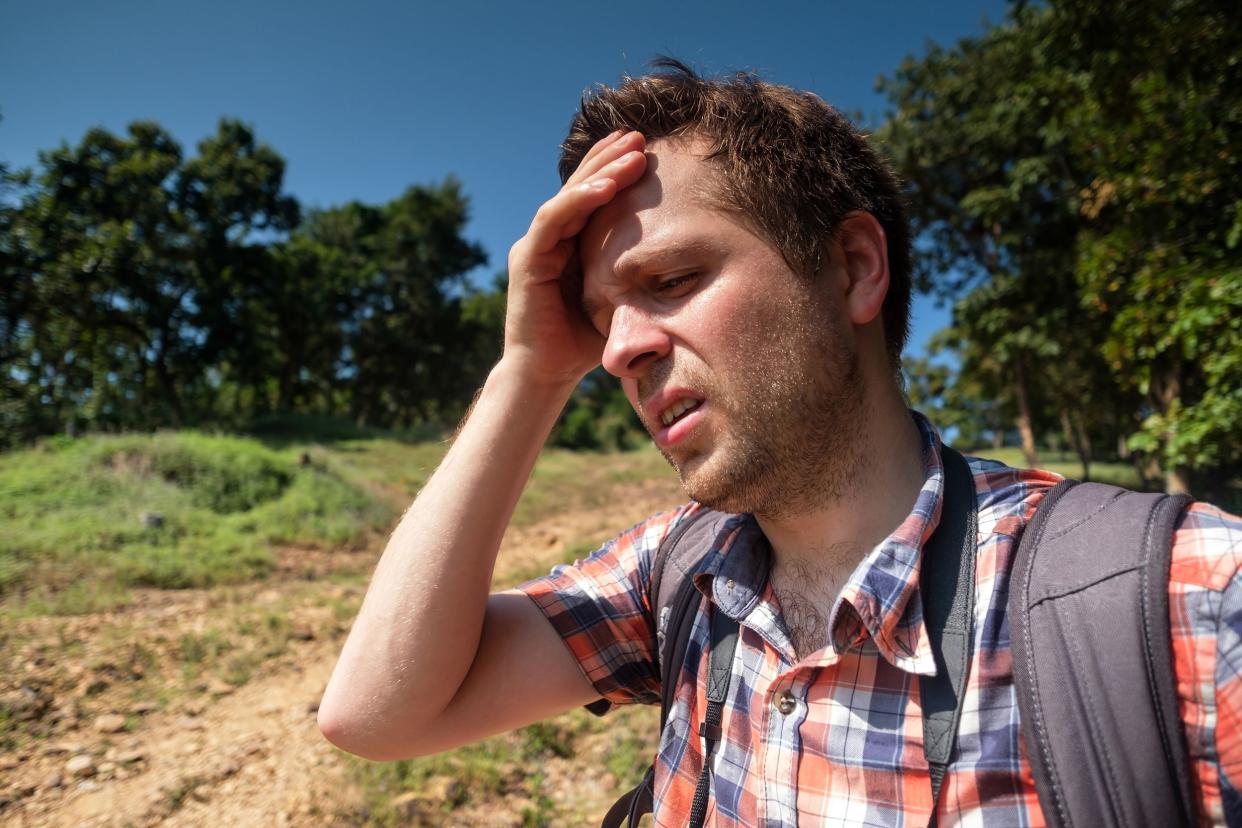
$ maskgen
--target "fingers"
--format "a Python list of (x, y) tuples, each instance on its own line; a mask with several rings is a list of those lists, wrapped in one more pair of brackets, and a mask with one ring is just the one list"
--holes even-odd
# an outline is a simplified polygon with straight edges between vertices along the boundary
[(606, 165), (628, 152), (645, 148), (645, 140), (643, 134), (633, 131), (628, 132), (619, 130), (597, 142), (584, 157), (575, 171), (566, 182), (564, 186), (568, 187), (586, 180)]
[(584, 165), (588, 164), (606, 148), (615, 144), (620, 139), (626, 135), (626, 130), (617, 130), (609, 135), (598, 141), (592, 146), (581, 160), (576, 170), (565, 183), (568, 184), (578, 178), (583, 169)]
[(638, 181), (646, 168), (646, 157), (641, 148), (619, 153), (611, 146), (603, 149), (589, 164), (584, 160), (582, 167), (592, 169), (584, 178), (571, 179), (559, 193), (539, 208), (527, 234), (527, 241), (533, 253), (548, 252), (560, 242), (577, 234), (584, 227), (592, 212), (613, 199), (617, 191)]

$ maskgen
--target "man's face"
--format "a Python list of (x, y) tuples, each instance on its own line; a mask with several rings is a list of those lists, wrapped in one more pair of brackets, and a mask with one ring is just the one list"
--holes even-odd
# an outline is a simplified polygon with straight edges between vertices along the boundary
[(707, 197), (715, 173), (690, 143), (662, 141), (650, 149), (647, 175), (594, 215), (579, 239), (583, 274), (583, 303), (594, 326), (607, 337), (603, 360), (606, 369), (621, 379), (626, 394), (666, 459), (677, 469), (689, 496), (718, 509), (776, 517), (840, 497), (849, 487), (860, 453), (859, 433), (865, 417), (861, 377), (851, 332), (838, 304), (839, 268), (809, 280), (792, 271), (777, 251), (734, 217), (714, 207)]

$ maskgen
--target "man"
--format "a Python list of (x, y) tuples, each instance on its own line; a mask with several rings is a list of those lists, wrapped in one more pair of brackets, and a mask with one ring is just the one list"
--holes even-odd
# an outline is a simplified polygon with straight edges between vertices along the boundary
[[(934, 672), (918, 586), (922, 547), (939, 521), (943, 477), (940, 442), (929, 423), (906, 409), (897, 373), (909, 304), (908, 237), (894, 177), (862, 135), (816, 97), (745, 77), (709, 82), (670, 62), (667, 72), (630, 80), (585, 100), (563, 149), (563, 190), (542, 206), (511, 252), (505, 350), (447, 456), (396, 529), (319, 708), (326, 736), (344, 749), (379, 761), (442, 751), (601, 699), (621, 703), (658, 701), (657, 627), (651, 606), (652, 557), (671, 529), (705, 506), (753, 516), (754, 531), (729, 536), (696, 577), (708, 609), (734, 616), (741, 626), (720, 746), (713, 757), (709, 825), (925, 825), (935, 811), (939, 824), (1034, 825), (1043, 822), (1017, 720), (1005, 603), (1015, 539), (1056, 476), (971, 459), (977, 494), (978, 557), (967, 697), (952, 764), (935, 803), (923, 754), (918, 676)], [(487, 595), (496, 551), (535, 457), (580, 377), (601, 362), (616, 377), (694, 502), (626, 532), (589, 559), (513, 590)], [(1172, 598), (1176, 672), (1200, 815), (1219, 822), (1242, 777), (1238, 716), (1242, 706), (1242, 590), (1238, 519), (1198, 504), (1185, 513), (1174, 536)], [(656, 763), (655, 824), (684, 825), (702, 764), (702, 744), (690, 726), (703, 716), (707, 623), (698, 619)]]

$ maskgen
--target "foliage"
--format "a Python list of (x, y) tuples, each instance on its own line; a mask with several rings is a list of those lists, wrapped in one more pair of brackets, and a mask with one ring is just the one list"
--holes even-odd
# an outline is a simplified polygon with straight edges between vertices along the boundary
[(262, 270), (263, 248), (247, 241), (255, 231), (282, 232), (297, 223), (297, 204), (280, 192), (284, 161), (237, 121), (221, 120), (217, 133), (199, 144), (199, 155), (186, 160), (178, 143), (154, 122), (133, 122), (126, 138), (93, 128), (75, 148), (67, 145), (40, 154), (41, 170), (23, 190), (3, 240), (5, 281), (12, 292), (1, 352), (4, 358), (0, 379), (24, 406), (2, 430), (8, 435), (52, 432), (58, 423), (77, 422), (95, 427), (124, 427), (151, 420), (175, 424), (185, 421), (197, 395), (207, 393), (207, 369), (244, 349), (250, 332), (238, 300), (245, 286)]
[(467, 200), (452, 178), (437, 186), (413, 186), (389, 203), (375, 206), (356, 203), (306, 213), (283, 191), (284, 159), (239, 121), (224, 119), (190, 158), (172, 136), (155, 122), (134, 122), (124, 136), (93, 128), (77, 143), (42, 152), (37, 171), (0, 172), (0, 422), (0, 447), (60, 431), (145, 429), (193, 424), (235, 426), (250, 418), (280, 412), (348, 415), (360, 422), (386, 426), (449, 421), (458, 417), (499, 350), (500, 320), (483, 310), (486, 300), (464, 291), (464, 274), (485, 261), (481, 249), (460, 237), (468, 215)]
[[(1173, 489), (1198, 479), (1209, 492), (1238, 472), (1242, 451), (1233, 426), (1242, 410), (1242, 247), (1242, 140), (1242, 37), (1229, 4), (1212, 0), (1146, 0), (1118, 5), (1089, 0), (1058, 0), (1047, 5), (1015, 4), (1006, 24), (904, 63), (881, 87), (894, 107), (879, 136), (909, 184), (920, 286), (954, 302), (953, 324), (938, 343), (959, 355), (961, 388), (949, 406), (972, 434), (1007, 429), (995, 420), (998, 411), (1021, 432), (1030, 463), (1038, 434), (1056, 433), (1088, 464), (1094, 451), (1129, 435), (1128, 446), (1157, 461)], [(917, 365), (920, 394), (937, 378), (927, 365)], [(943, 386), (936, 401), (947, 404)]]
[(645, 430), (616, 380), (605, 372), (601, 366), (586, 376), (562, 413), (551, 437), (551, 443), (556, 446), (578, 450), (629, 450), (643, 444), (646, 439)]

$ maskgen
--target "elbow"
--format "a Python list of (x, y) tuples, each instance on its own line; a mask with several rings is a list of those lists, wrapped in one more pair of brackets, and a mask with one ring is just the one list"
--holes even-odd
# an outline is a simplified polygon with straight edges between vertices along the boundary
[(371, 761), (383, 761), (404, 758), (393, 751), (393, 746), (380, 739), (373, 724), (358, 719), (345, 712), (322, 703), (317, 713), (317, 722), (320, 732), (329, 743), (343, 751)]
[(367, 760), (378, 762), (407, 759), (434, 753), (435, 749), (421, 745), (415, 740), (400, 737), (409, 734), (401, 728), (379, 725), (375, 717), (329, 704), (326, 697), (317, 712), (317, 726), (326, 740), (341, 750)]
[(366, 747), (358, 743), (357, 736), (358, 730), (349, 719), (339, 711), (327, 705), (325, 700), (321, 703), (317, 713), (317, 725), (324, 738), (334, 746), (346, 752), (366, 758), (370, 758), (367, 754)]

